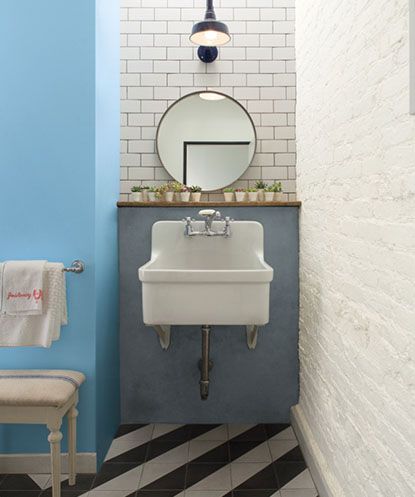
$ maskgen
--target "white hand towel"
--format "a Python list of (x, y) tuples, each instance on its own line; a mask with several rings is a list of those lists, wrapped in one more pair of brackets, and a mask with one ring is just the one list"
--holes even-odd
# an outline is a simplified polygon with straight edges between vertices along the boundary
[(53, 341), (60, 339), (61, 326), (67, 324), (67, 312), (66, 293), (65, 274), (63, 271), (63, 264), (59, 263), (47, 263), (45, 267), (44, 286), (43, 314), (40, 315), (19, 317), (0, 314), (0, 347), (34, 346), (41, 347), (50, 347)]
[(43, 299), (44, 291), (43, 286), (44, 272), (46, 261), (42, 260), (34, 260), (32, 261), (5, 261), (3, 269), (3, 287), (2, 310), (3, 313), (10, 316), (26, 316), (43, 314)]

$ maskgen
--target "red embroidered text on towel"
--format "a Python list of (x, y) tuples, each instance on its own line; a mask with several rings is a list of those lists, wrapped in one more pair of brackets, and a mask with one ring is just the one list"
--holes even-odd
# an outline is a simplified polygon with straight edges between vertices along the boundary
[(42, 289), (33, 289), (33, 293), (22, 293), (20, 292), (14, 293), (10, 291), (8, 292), (7, 299), (8, 300), (16, 298), (24, 298), (28, 300), (32, 299), (32, 298), (37, 302), (41, 300), (43, 300), (43, 293)]

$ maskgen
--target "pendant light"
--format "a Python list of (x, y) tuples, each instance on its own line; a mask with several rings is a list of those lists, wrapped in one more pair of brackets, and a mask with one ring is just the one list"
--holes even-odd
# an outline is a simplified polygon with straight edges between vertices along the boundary
[(211, 62), (216, 59), (217, 53), (216, 47), (228, 43), (231, 39), (227, 25), (223, 22), (217, 21), (213, 5), (213, 0), (206, 0), (206, 11), (204, 20), (197, 23), (193, 26), (190, 38), (191, 42), (200, 46), (198, 53), (200, 59), (205, 62)]

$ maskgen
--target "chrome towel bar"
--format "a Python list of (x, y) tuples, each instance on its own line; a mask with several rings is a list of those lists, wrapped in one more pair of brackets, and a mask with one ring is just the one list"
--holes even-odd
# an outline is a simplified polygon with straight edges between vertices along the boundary
[(85, 268), (85, 265), (83, 261), (79, 260), (74, 260), (71, 265), (70, 267), (67, 267), (62, 270), (66, 272), (76, 273), (78, 274), (83, 272)]

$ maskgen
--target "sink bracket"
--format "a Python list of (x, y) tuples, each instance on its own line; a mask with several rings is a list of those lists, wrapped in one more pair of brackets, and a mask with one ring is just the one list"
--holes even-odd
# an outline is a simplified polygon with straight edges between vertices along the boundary
[(253, 350), (256, 348), (257, 344), (258, 335), (259, 327), (258, 325), (247, 325), (246, 327), (247, 343), (249, 349)]
[(171, 326), (169, 325), (153, 325), (153, 327), (157, 334), (159, 339), (160, 344), (163, 350), (167, 350), (170, 344), (171, 330)]

